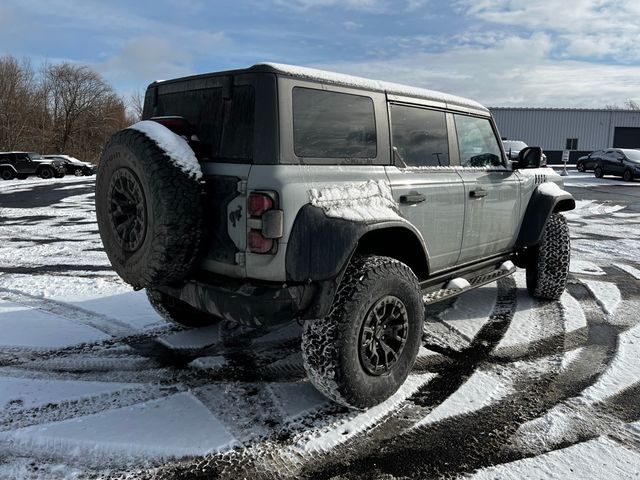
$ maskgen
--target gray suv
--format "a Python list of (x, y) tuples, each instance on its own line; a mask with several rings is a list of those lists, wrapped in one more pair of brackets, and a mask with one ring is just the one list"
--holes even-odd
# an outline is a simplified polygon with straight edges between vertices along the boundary
[(409, 375), (421, 342), (425, 305), (438, 302), (525, 268), (529, 293), (541, 299), (558, 299), (564, 290), (569, 266), (569, 232), (561, 212), (575, 208), (575, 202), (553, 170), (540, 167), (542, 151), (534, 146), (521, 151), (516, 162), (508, 160), (489, 110), (472, 100), (422, 89), (280, 64), (260, 64), (249, 68), (152, 83), (147, 89), (142, 122), (115, 134), (104, 148), (96, 183), (96, 207), (100, 234), (110, 261), (119, 275), (137, 289), (146, 288), (151, 304), (168, 319), (186, 326), (202, 326), (220, 320), (261, 328), (296, 319), (303, 324), (302, 347), (304, 366), (312, 383), (329, 398), (348, 406), (365, 409), (391, 396)]

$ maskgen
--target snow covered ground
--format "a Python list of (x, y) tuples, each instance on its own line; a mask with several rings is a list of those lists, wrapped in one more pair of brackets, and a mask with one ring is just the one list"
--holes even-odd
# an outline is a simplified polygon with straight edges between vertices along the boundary
[[(295, 323), (268, 334), (251, 336), (219, 326), (184, 331), (167, 323), (150, 308), (143, 292), (134, 292), (113, 273), (101, 245), (95, 222), (92, 177), (0, 182), (0, 479), (121, 478), (383, 478), (471, 477), (476, 478), (636, 478), (640, 473), (640, 263), (640, 191), (617, 180), (595, 180), (592, 175), (573, 173), (565, 183), (581, 192), (576, 210), (568, 214), (573, 240), (572, 273), (567, 291), (559, 302), (539, 302), (527, 296), (523, 272), (468, 293), (428, 314), (424, 345), (412, 376), (394, 397), (367, 412), (354, 412), (329, 403), (306, 381), (299, 351), (299, 328)], [(609, 192), (613, 200), (599, 200), (593, 189)]]

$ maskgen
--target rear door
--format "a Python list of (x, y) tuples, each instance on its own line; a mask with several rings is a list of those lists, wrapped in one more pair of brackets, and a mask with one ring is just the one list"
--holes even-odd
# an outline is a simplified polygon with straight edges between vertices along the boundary
[(422, 234), (428, 251), (430, 274), (455, 265), (460, 252), (464, 215), (464, 191), (461, 179), (455, 169), (451, 168), (450, 151), (445, 112), (440, 110), (401, 104), (390, 104), (390, 112), (394, 165), (386, 168), (394, 198), (398, 203), (401, 214), (411, 222)]
[(520, 181), (515, 172), (507, 168), (496, 130), (490, 118), (460, 114), (453, 114), (460, 167), (459, 172), (464, 183), (465, 213), (463, 239), (458, 264), (464, 264), (507, 251), (514, 245), (520, 217)]

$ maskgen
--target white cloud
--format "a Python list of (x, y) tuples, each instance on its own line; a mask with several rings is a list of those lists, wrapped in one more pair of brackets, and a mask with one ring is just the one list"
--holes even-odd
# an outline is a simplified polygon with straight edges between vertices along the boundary
[(537, 30), (553, 33), (558, 40), (558, 47), (562, 54), (569, 57), (596, 58), (600, 59), (609, 58), (621, 63), (633, 63), (640, 60), (640, 51), (637, 47), (637, 42), (640, 37), (640, 3), (636, 0), (564, 0), (560, 3), (556, 0), (461, 0), (456, 3), (461, 11), (472, 17), (496, 24), (521, 28), (528, 31)]
[(528, 38), (505, 34), (494, 38), (494, 43), (489, 46), (469, 43), (455, 46), (436, 52), (413, 52), (388, 60), (318, 65), (318, 67), (373, 78), (399, 82), (472, 98), (490, 106), (501, 106), (600, 107), (612, 103), (622, 104), (626, 98), (637, 98), (640, 67), (619, 65), (601, 65), (584, 61), (555, 59), (549, 55), (554, 45), (552, 37), (541, 31)]

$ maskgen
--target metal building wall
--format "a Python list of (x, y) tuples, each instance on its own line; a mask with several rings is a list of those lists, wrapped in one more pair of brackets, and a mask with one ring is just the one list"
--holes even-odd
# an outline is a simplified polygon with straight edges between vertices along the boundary
[(612, 147), (615, 127), (640, 127), (640, 111), (620, 110), (560, 109), (532, 108), (490, 108), (502, 137), (517, 140), (521, 140), (530, 145), (540, 146), (545, 150), (561, 150), (565, 149), (567, 138), (578, 138), (578, 150), (583, 151)]

